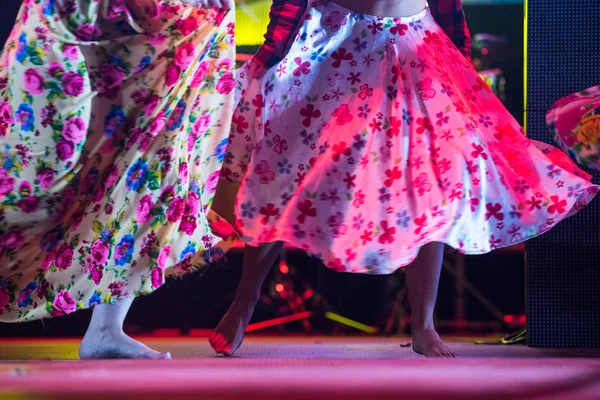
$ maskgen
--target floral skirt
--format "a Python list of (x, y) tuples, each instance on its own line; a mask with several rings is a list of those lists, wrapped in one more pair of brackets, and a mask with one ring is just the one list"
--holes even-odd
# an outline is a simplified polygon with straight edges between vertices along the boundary
[(257, 80), (250, 79), (241, 68), (239, 83), (243, 95), (233, 117), (232, 132), (221, 179), (223, 186), (238, 190), (235, 208), (236, 228), (250, 245), (282, 240), (322, 258), (327, 266), (339, 271), (384, 274), (413, 262), (421, 246), (431, 242), (443, 242), (467, 254), (478, 254), (527, 240), (546, 231), (587, 204), (597, 192), (588, 175), (576, 167), (564, 153), (548, 145), (528, 140), (514, 119), (436, 23), (428, 10), (407, 18), (387, 18), (357, 14), (328, 1), (316, 1), (311, 5), (287, 57)]
[(596, 170), (600, 170), (600, 86), (595, 86), (563, 98), (554, 103), (546, 116), (546, 122), (558, 145), (582, 166)]
[(162, 285), (166, 272), (185, 272), (204, 265), (230, 245), (232, 230), (209, 211), (224, 156), (233, 110), (235, 79), (232, 73), (235, 59), (233, 13), (193, 9), (176, 1), (137, 0), (126, 4), (123, 0), (25, 1), (14, 28), (0, 58), (0, 270), (0, 321), (20, 321), (67, 314), (82, 308), (148, 293)]

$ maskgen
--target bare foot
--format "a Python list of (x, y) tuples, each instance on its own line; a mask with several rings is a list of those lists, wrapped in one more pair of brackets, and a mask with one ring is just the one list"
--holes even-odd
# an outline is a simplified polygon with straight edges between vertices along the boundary
[(418, 331), (413, 330), (412, 335), (412, 342), (413, 350), (418, 354), (423, 355), (426, 357), (442, 357), (451, 358), (458, 357), (458, 355), (450, 350), (442, 341), (437, 332), (433, 329), (430, 330)]
[(223, 318), (221, 320), (209, 340), (210, 344), (217, 353), (229, 356), (233, 355), (239, 348), (243, 341), (246, 329), (252, 316), (256, 302), (244, 302), (234, 301)]
[(100, 359), (171, 359), (170, 353), (163, 353), (153, 350), (128, 336), (123, 332), (114, 332), (98, 330), (87, 331), (80, 345), (79, 354), (81, 360)]

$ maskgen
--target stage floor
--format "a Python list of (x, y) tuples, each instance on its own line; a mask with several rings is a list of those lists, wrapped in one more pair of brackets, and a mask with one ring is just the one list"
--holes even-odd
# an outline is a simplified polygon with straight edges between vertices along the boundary
[(285, 400), (302, 399), (411, 399), (600, 399), (600, 349), (531, 349), (520, 345), (508, 346), (476, 345), (466, 340), (451, 340), (451, 347), (462, 356), (458, 359), (423, 359), (401, 344), (409, 343), (409, 339), (387, 338), (256, 337), (249, 337), (236, 358), (216, 357), (204, 338), (141, 338), (145, 343), (159, 350), (171, 352), (175, 360), (169, 361), (116, 360), (112, 361), (77, 361), (77, 340), (0, 340), (0, 398), (23, 399), (87, 399), (152, 398), (220, 400), (229, 399)]

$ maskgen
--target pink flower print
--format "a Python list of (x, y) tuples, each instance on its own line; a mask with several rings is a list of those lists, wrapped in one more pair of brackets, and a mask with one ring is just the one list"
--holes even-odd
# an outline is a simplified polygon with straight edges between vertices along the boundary
[(336, 117), (336, 123), (340, 126), (345, 125), (353, 120), (353, 115), (350, 113), (348, 104), (342, 104), (333, 112), (333, 116)]
[(139, 202), (137, 206), (137, 218), (139, 223), (147, 223), (151, 218), (154, 205), (151, 194), (145, 194)]
[(438, 172), (441, 176), (442, 175), (449, 171), (451, 169), (451, 165), (452, 165), (451, 161), (445, 158), (437, 162), (437, 166)]
[(197, 19), (192, 16), (182, 20), (177, 21), (176, 26), (181, 32), (184, 37), (187, 36), (198, 29), (199, 25)]
[(67, 95), (71, 96), (76, 97), (80, 95), (84, 92), (84, 80), (83, 76), (75, 72), (66, 72), (61, 79), (62, 87), (63, 85), (63, 90)]
[(74, 152), (74, 145), (69, 142), (65, 140), (59, 140), (56, 145), (56, 148), (58, 159), (62, 161), (66, 161), (68, 160), (73, 156)]
[(413, 186), (417, 191), (419, 196), (423, 196), (427, 192), (431, 191), (432, 187), (432, 185), (429, 181), (428, 176), (426, 173), (422, 173), (414, 180), (413, 185)]
[(65, 270), (71, 266), (73, 258), (73, 250), (69, 244), (63, 243), (58, 250), (56, 255), (55, 262), (56, 266), (61, 270)]
[[(239, 134), (244, 134), (245, 130), (249, 128), (250, 124), (246, 121), (246, 118), (242, 115), (238, 115), (240, 116), (233, 116), (232, 120), (232, 124), (234, 127), (234, 131)], [(309, 105), (312, 106), (311, 111), (311, 113), (315, 106)], [(319, 115), (320, 117), (320, 113), (319, 111)], [(310, 126), (310, 121), (309, 124)]]
[(175, 65), (180, 68), (184, 69), (188, 67), (194, 59), (195, 53), (195, 47), (193, 43), (187, 42), (178, 47), (175, 53), (174, 59), (173, 60)]
[(302, 75), (307, 75), (310, 73), (310, 69), (311, 63), (307, 61), (303, 62), (300, 56), (294, 59), (294, 61), (298, 67), (293, 70), (293, 75), (298, 77)]
[(381, 225), (382, 232), (379, 237), (379, 243), (384, 244), (392, 244), (395, 240), (394, 236), (396, 232), (396, 228), (393, 226), (388, 226), (388, 221), (381, 221), (380, 225)]
[(209, 63), (205, 61), (198, 66), (198, 68), (190, 85), (191, 88), (197, 88), (201, 86), (204, 80), (208, 73), (209, 67)]
[(472, 157), (476, 159), (480, 157), (485, 160), (489, 159), (487, 153), (485, 153), (485, 148), (484, 150), (483, 146), (476, 144), (473, 143), (472, 146), (474, 150), (473, 151), (471, 154)]
[(340, 212), (337, 212), (336, 214), (329, 217), (328, 220), (328, 224), (334, 237), (340, 237), (346, 234), (348, 230), (348, 226), (343, 223), (344, 219), (344, 215)]
[(302, 116), (306, 118), (303, 120), (303, 124), (307, 129), (311, 126), (313, 117), (314, 118), (319, 118), (321, 115), (321, 111), (315, 108), (314, 104), (308, 104), (306, 107), (301, 109), (300, 114)]
[(8, 102), (0, 102), (0, 137), (5, 136), (8, 134), (10, 126), (14, 123), (14, 119), (10, 105)]
[(480, 202), (481, 201), (477, 198), (471, 198), (469, 202), (470, 204), (470, 208), (472, 213), (476, 213), (474, 212), (478, 209)]
[(426, 130), (430, 133), (431, 133), (435, 130), (431, 121), (428, 117), (421, 117), (416, 120), (418, 127), (415, 131), (419, 134), (423, 134)]
[(79, 51), (77, 45), (67, 44), (62, 47), (62, 52), (64, 57), (68, 59), (70, 61), (76, 61), (79, 56)]
[(228, 94), (230, 93), (234, 90), (235, 86), (235, 79), (232, 73), (230, 72), (226, 72), (220, 77), (216, 87), (217, 92), (221, 94)]
[(331, 32), (335, 32), (339, 30), (342, 26), (347, 24), (347, 18), (343, 14), (336, 10), (331, 13), (330, 15), (325, 18), (323, 22), (323, 26), (328, 27)]
[(436, 90), (432, 88), (432, 79), (428, 77), (424, 79), (417, 83), (417, 87), (420, 92), (421, 98), (426, 101), (427, 100), (434, 98), (436, 94)]
[(169, 67), (168, 65), (165, 75), (165, 83), (167, 87), (169, 87), (173, 86), (179, 81), (181, 74), (181, 69), (175, 65), (170, 65)]
[(91, 256), (93, 260), (96, 264), (103, 265), (108, 260), (109, 252), (109, 244), (97, 239), (92, 245), (91, 250)]
[(487, 221), (493, 218), (498, 219), (496, 220), (503, 221), (504, 219), (504, 213), (500, 211), (502, 211), (502, 205), (499, 203), (487, 203), (486, 205), (486, 209), (487, 211), (485, 215), (485, 220)]
[(266, 160), (262, 160), (257, 164), (255, 168), (255, 172), (259, 177), (259, 182), (262, 184), (266, 184), (274, 180), (275, 180), (275, 174), (273, 170), (271, 170)]
[(62, 132), (63, 137), (68, 140), (75, 144), (79, 144), (83, 139), (87, 132), (87, 128), (85, 120), (79, 117), (70, 117), (65, 123)]
[(427, 45), (434, 44), (438, 46), (443, 46), (443, 42), (441, 38), (437, 33), (427, 30), (423, 33), (425, 33), (425, 38), (423, 39), (424, 41)]
[(44, 79), (41, 75), (35, 68), (30, 68), (25, 71), (24, 78), (24, 82), (25, 90), (34, 95), (41, 94), (44, 92)]
[(15, 184), (15, 180), (13, 177), (9, 176), (5, 168), (0, 166), (0, 196), (3, 196), (9, 193), (13, 190)]
[(55, 317), (64, 315), (72, 313), (76, 310), (76, 303), (70, 293), (66, 290), (60, 290), (55, 296), (52, 306), (51, 316)]
[(386, 135), (390, 138), (394, 137), (399, 135), (401, 126), (402, 124), (402, 120), (395, 117), (390, 117), (389, 123), (389, 127), (386, 133)]
[(187, 216), (183, 218), (182, 219), (179, 226), (180, 230), (189, 236), (193, 235), (197, 227), (197, 221), (196, 217)]
[(372, 241), (373, 241), (373, 236), (372, 238), (373, 233), (372, 230), (369, 229), (365, 229), (363, 233), (360, 237), (363, 246)]
[(165, 245), (161, 250), (157, 259), (157, 264), (160, 269), (164, 271), (166, 267), (166, 264), (172, 248), (173, 247), (169, 245)]
[(383, 23), (377, 20), (378, 19), (373, 19), (369, 25), (368, 28), (371, 32), (374, 36), (375, 35), (379, 32), (382, 32), (383, 30)]
[(423, 214), (421, 217), (417, 217), (414, 219), (414, 223), (417, 228), (415, 229), (415, 233), (416, 235), (420, 235), (424, 229), (428, 226), (427, 215)]
[[(37, 173), (36, 178), (38, 180), (40, 188), (45, 189), (50, 188), (52, 185), (54, 181), (54, 171), (50, 168), (44, 168)], [(1, 188), (0, 190), (0, 196), (1, 194)]]
[(101, 35), (101, 32), (99, 28), (92, 24), (84, 24), (79, 26), (75, 30), (75, 35), (80, 39), (85, 41), (89, 41), (94, 39)]
[(0, 238), (0, 249), (5, 248), (13, 249), (17, 249), (22, 246), (25, 242), (25, 236), (23, 230), (10, 230), (4, 233)]
[(169, 222), (177, 222), (183, 217), (186, 205), (186, 201), (181, 197), (175, 197), (170, 203), (168, 207), (167, 214), (167, 218)]
[(151, 274), (151, 281), (153, 288), (157, 288), (161, 287), (164, 283), (164, 275), (163, 271), (159, 268), (153, 268)]
[(401, 177), (402, 179), (402, 171), (396, 166), (392, 169), (390, 169), (386, 170), (385, 174), (387, 178), (384, 181), (384, 185), (388, 188), (392, 186), (395, 181), (400, 179)]
[(551, 214), (556, 214), (554, 213), (562, 214), (566, 212), (568, 203), (566, 199), (561, 200), (559, 196), (555, 195), (550, 197), (551, 203), (548, 207), (548, 213)]
[(124, 0), (111, 0), (108, 4), (108, 10), (107, 8), (106, 18), (110, 20), (118, 19), (121, 16), (125, 14), (128, 10)]
[(345, 48), (341, 48), (333, 52), (331, 57), (335, 60), (332, 64), (333, 68), (338, 68), (342, 65), (343, 61), (350, 61), (354, 59), (354, 58), (353, 54), (349, 52)]
[(401, 19), (397, 18), (395, 19), (394, 20), (394, 24), (390, 29), (390, 33), (394, 35), (404, 36), (408, 30), (408, 25), (404, 24), (401, 23)]
[(266, 225), (268, 224), (271, 217), (276, 217), (279, 213), (280, 209), (275, 207), (275, 204), (271, 203), (268, 203), (265, 207), (261, 207), (259, 210), (260, 214), (264, 217), (261, 218), (261, 223), (262, 225)]
[(273, 150), (278, 154), (282, 154), (282, 152), (288, 149), (287, 142), (286, 140), (282, 139), (280, 135), (276, 135), (273, 139)]
[(350, 156), (352, 152), (351, 147), (348, 147), (347, 143), (342, 141), (332, 147), (332, 159), (336, 162), (340, 161), (341, 157), (344, 156)]
[(297, 220), (300, 224), (304, 224), (304, 223), (308, 217), (316, 217), (317, 215), (317, 210), (313, 205), (312, 201), (307, 199), (302, 202), (299, 203), (297, 207), (299, 212), (298, 217), (297, 215)]

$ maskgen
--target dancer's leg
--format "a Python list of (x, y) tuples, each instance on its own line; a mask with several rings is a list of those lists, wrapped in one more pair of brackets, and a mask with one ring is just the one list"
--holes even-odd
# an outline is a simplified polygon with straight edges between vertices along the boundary
[(219, 353), (231, 355), (241, 346), (247, 326), (252, 316), (255, 307), (259, 299), (262, 285), (270, 269), (283, 248), (283, 243), (275, 242), (256, 247), (246, 246), (244, 252), (242, 276), (233, 302), (226, 314), (218, 325), (210, 340), (211, 346)]
[(133, 301), (134, 297), (130, 297), (111, 304), (101, 304), (94, 307), (91, 320), (86, 333), (80, 346), (79, 351), (80, 359), (103, 359), (124, 358), (129, 359), (133, 358), (152, 359), (171, 359), (170, 353), (163, 353), (155, 351), (126, 335), (123, 330), (123, 323), (129, 309)]
[(444, 245), (440, 243), (431, 243), (422, 247), (415, 261), (407, 268), (406, 275), (408, 293), (412, 309), (411, 324), (414, 351), (428, 357), (457, 357), (454, 353), (443, 343), (435, 329), (433, 319), (443, 258)]

